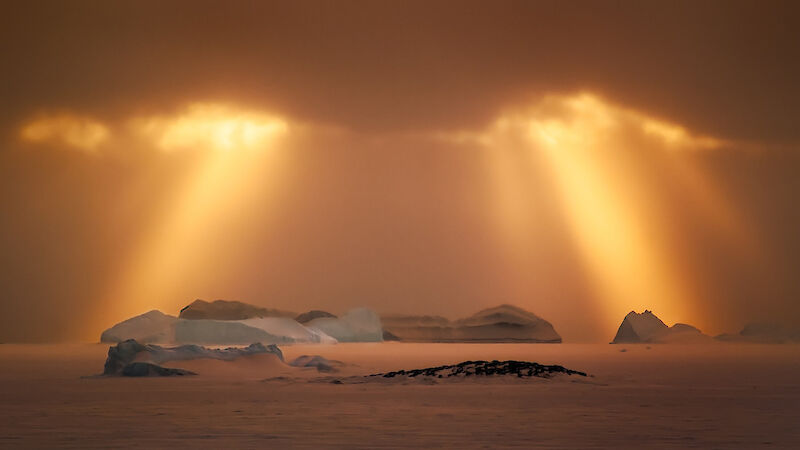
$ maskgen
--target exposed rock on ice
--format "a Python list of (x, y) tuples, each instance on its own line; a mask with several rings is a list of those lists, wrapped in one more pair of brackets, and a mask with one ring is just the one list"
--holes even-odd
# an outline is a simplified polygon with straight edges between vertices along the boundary
[(508, 360), (504, 361), (481, 361), (466, 361), (453, 365), (447, 365), (409, 370), (403, 370), (369, 375), (368, 377), (381, 377), (385, 378), (404, 377), (410, 378), (419, 377), (447, 378), (454, 377), (468, 377), (472, 376), (481, 377), (511, 375), (518, 377), (534, 377), (549, 378), (556, 374), (575, 375), (586, 377), (587, 373), (569, 369), (559, 365), (544, 365), (533, 362)]
[(292, 319), (280, 317), (263, 317), (236, 321), (208, 320), (178, 320), (175, 326), (175, 341), (181, 343), (192, 343), (221, 345), (232, 344), (243, 344), (255, 342), (278, 344), (305, 343), (318, 343), (333, 344), (337, 340), (318, 330), (304, 326)]
[(295, 367), (312, 368), (316, 368), (318, 372), (336, 372), (338, 371), (337, 367), (342, 365), (341, 361), (330, 360), (318, 355), (302, 355), (291, 362), (290, 365)]
[(379, 342), (383, 340), (383, 330), (380, 318), (374, 311), (366, 308), (354, 308), (339, 318), (323, 317), (314, 319), (307, 323), (308, 327), (330, 336), (341, 342)]
[(440, 316), (388, 316), (384, 321), (384, 328), (399, 339), (406, 341), (460, 342), (480, 341), (485, 342), (526, 342), (557, 343), (561, 342), (561, 338), (550, 323), (530, 312), (511, 305), (502, 305), (482, 310), (471, 316), (452, 322)]
[(794, 327), (789, 327), (777, 324), (757, 323), (749, 323), (737, 334), (723, 334), (715, 337), (719, 340), (733, 342), (762, 343), (767, 344), (800, 343), (800, 326)]
[(710, 342), (710, 338), (695, 327), (687, 324), (677, 323), (669, 327), (649, 310), (645, 310), (642, 314), (632, 311), (625, 316), (612, 342), (613, 344), (626, 343), (697, 343)]
[(150, 377), (175, 376), (196, 375), (196, 373), (183, 369), (162, 367), (155, 364), (144, 362), (133, 362), (123, 367), (120, 375), (130, 377)]
[(180, 310), (179, 318), (194, 320), (200, 319), (217, 320), (242, 320), (251, 318), (270, 317), (296, 317), (295, 313), (273, 309), (264, 308), (237, 301), (217, 300), (210, 302), (198, 299)]
[[(124, 375), (126, 368), (133, 363), (150, 363), (159, 369), (134, 367), (127, 369), (131, 373), (137, 373), (158, 374), (160, 369), (164, 369), (157, 365), (172, 361), (190, 360), (207, 358), (230, 361), (240, 357), (258, 354), (275, 354), (283, 362), (283, 354), (276, 345), (265, 345), (258, 343), (241, 348), (211, 349), (195, 345), (185, 345), (169, 348), (151, 344), (145, 345), (131, 339), (127, 340), (109, 348), (108, 355), (104, 367), (103, 375), (113, 376), (118, 375)], [(128, 375), (132, 376), (144, 376), (142, 375)]]
[(389, 331), (384, 329), (383, 332), (383, 340), (386, 341), (398, 341), (402, 340), (400, 338)]
[(146, 343), (166, 343), (174, 341), (176, 317), (165, 314), (157, 310), (153, 310), (144, 314), (130, 318), (117, 324), (106, 330), (101, 334), (100, 341), (104, 343), (116, 343), (131, 339)]
[(327, 317), (332, 318), (338, 317), (326, 311), (318, 310), (312, 310), (299, 315), (294, 319), (301, 324), (304, 324), (314, 319), (319, 318)]

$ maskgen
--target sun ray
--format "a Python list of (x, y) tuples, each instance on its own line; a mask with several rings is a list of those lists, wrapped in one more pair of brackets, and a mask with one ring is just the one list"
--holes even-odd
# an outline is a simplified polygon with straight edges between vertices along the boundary
[(164, 151), (197, 151), (202, 161), (180, 189), (175, 206), (159, 224), (137, 246), (120, 279), (115, 282), (107, 298), (105, 321), (109, 317), (122, 318), (154, 308), (172, 311), (188, 299), (180, 294), (186, 291), (181, 284), (186, 274), (193, 272), (199, 262), (214, 258), (214, 249), (218, 247), (217, 240), (224, 236), (227, 225), (241, 220), (250, 203), (256, 200), (262, 205), (264, 188), (268, 181), (276, 177), (275, 154), (279, 139), (289, 131), (286, 121), (266, 114), (236, 110), (226, 106), (202, 104), (190, 106), (185, 113), (174, 117), (154, 117), (134, 120), (132, 127)]

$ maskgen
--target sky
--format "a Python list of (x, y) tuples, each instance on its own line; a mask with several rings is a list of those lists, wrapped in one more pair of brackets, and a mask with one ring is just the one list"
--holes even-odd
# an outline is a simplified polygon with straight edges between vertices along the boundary
[(749, 321), (800, 322), (800, 217), (795, 196), (800, 192), (800, 9), (795, 2), (759, 1), (567, 1), (421, 2), (3, 1), (0, 26), (0, 342), (95, 341), (102, 330), (125, 318), (154, 309), (173, 314), (196, 298), (233, 299), (285, 310), (325, 309), (337, 313), (362, 304), (383, 313), (436, 314), (457, 318), (499, 303), (517, 304), (551, 321), (566, 341), (609, 342), (625, 312), (650, 308), (667, 323), (688, 322), (709, 333), (736, 332)]

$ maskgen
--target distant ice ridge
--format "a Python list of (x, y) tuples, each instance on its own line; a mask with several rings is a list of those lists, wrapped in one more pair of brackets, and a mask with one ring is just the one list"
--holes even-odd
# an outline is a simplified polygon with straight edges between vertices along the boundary
[(800, 343), (800, 326), (790, 326), (773, 323), (748, 323), (738, 334), (724, 334), (716, 336), (717, 340), (729, 342), (739, 342), (769, 344)]
[(642, 314), (632, 311), (625, 316), (611, 344), (628, 343), (706, 343), (711, 342), (711, 338), (703, 333), (697, 328), (687, 324), (677, 323), (669, 327), (649, 310), (645, 310)]
[(516, 342), (561, 343), (561, 337), (550, 323), (529, 311), (512, 305), (504, 304), (494, 307), (485, 309), (463, 319), (452, 321), (440, 316), (389, 315), (382, 318), (387, 335), (394, 336), (399, 340), (423, 342)]
[(380, 318), (376, 312), (366, 308), (361, 307), (352, 309), (340, 317), (319, 317), (312, 320), (306, 324), (309, 328), (325, 335), (331, 336), (340, 342), (379, 342), (383, 341), (383, 329)]

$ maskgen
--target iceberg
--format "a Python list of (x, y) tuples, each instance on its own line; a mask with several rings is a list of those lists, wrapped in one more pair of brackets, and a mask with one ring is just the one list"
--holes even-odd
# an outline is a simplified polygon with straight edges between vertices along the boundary
[(340, 342), (381, 342), (383, 339), (383, 329), (380, 317), (373, 311), (369, 309), (361, 307), (352, 309), (339, 318), (327, 317), (322, 317), (316, 318), (307, 323), (307, 327), (334, 338)]
[(336, 340), (325, 333), (315, 329), (304, 326), (292, 319), (277, 317), (253, 318), (252, 319), (224, 321), (220, 320), (178, 320), (175, 327), (175, 341), (179, 343), (192, 343), (216, 345), (229, 345), (256, 342), (275, 344), (312, 343), (335, 344)]
[(205, 347), (194, 345), (185, 345), (169, 348), (151, 344), (144, 345), (132, 339), (127, 340), (109, 348), (108, 354), (104, 367), (103, 376), (154, 376), (187, 375), (193, 373), (179, 369), (164, 368), (159, 365), (171, 361), (181, 361), (197, 359), (213, 359), (229, 361), (245, 356), (260, 354), (275, 354), (279, 360), (283, 362), (283, 354), (277, 346), (255, 343), (243, 348), (210, 349)]
[(146, 343), (166, 343), (173, 342), (175, 337), (175, 325), (178, 320), (176, 317), (165, 314), (157, 310), (153, 310), (146, 313), (130, 318), (119, 323), (104, 331), (101, 335), (100, 342), (107, 343), (116, 343), (125, 341), (131, 339)]
[(702, 343), (711, 341), (710, 337), (704, 334), (697, 328), (687, 324), (677, 323), (669, 327), (649, 310), (645, 310), (643, 313), (629, 312), (622, 321), (611, 344), (630, 343)]

